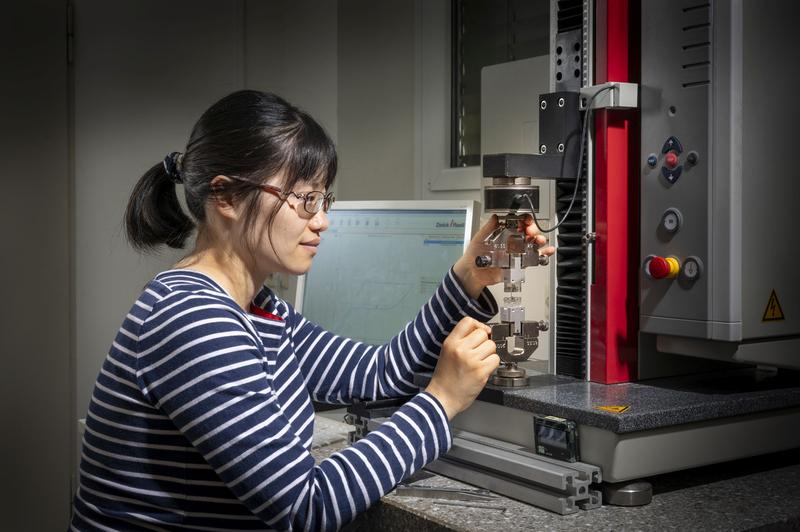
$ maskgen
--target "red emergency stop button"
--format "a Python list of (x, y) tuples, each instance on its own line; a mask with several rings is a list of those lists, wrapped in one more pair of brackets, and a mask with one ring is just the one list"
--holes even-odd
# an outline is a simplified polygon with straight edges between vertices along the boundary
[(654, 279), (675, 278), (678, 274), (680, 270), (680, 264), (676, 258), (672, 257), (665, 257), (654, 256), (645, 263), (645, 271)]
[(669, 151), (665, 156), (664, 162), (667, 167), (671, 169), (675, 168), (678, 164), (679, 158), (678, 154), (674, 151)]

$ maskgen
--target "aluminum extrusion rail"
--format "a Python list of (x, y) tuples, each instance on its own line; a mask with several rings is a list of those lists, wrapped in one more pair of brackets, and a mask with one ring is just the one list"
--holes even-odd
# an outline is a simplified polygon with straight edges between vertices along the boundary
[(464, 431), (454, 431), (452, 447), (448, 454), (427, 466), (429, 470), (563, 515), (600, 507), (602, 503), (601, 491), (590, 487), (603, 481), (599, 467), (580, 462), (568, 463), (537, 455), (522, 447)]

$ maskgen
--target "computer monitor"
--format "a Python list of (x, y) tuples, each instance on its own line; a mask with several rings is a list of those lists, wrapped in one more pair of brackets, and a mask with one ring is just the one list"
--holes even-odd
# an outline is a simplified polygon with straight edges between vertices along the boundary
[(309, 320), (336, 334), (374, 344), (384, 343), (396, 334), (413, 318), (424, 303), (430, 298), (448, 270), (462, 254), (479, 222), (478, 203), (473, 201), (343, 201), (335, 203), (328, 215), (330, 226), (322, 236), (322, 242), (310, 270), (298, 280), (295, 307)]

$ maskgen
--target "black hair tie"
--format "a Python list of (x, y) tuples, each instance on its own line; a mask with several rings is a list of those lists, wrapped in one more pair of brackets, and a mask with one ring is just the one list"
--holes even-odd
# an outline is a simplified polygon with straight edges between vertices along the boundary
[(178, 184), (183, 183), (183, 182), (179, 166), (182, 156), (181, 152), (172, 152), (166, 156), (163, 161), (163, 166), (168, 176), (169, 176), (173, 183)]

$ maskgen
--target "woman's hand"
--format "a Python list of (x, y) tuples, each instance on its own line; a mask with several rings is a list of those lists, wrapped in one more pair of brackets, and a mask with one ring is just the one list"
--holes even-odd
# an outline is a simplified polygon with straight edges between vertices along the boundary
[[(478, 268), (475, 264), (475, 259), (485, 251), (484, 240), (498, 227), (498, 219), (497, 215), (492, 215), (488, 222), (482, 226), (478, 232), (472, 238), (466, 251), (454, 266), (454, 272), (464, 286), (471, 298), (477, 298), (485, 287), (499, 282), (503, 280), (502, 270), (496, 267)], [(539, 248), (539, 254), (550, 256), (556, 251), (554, 246), (543, 247), (548, 241), (545, 235), (541, 234), (531, 216), (528, 215), (519, 222), (518, 230), (524, 233), (527, 241), (533, 241)]]
[(462, 318), (443, 343), (439, 359), (430, 382), (426, 390), (438, 399), (450, 419), (471, 405), (477, 395), (484, 387), (489, 377), (498, 366), (500, 361), (495, 344), (489, 337), (491, 330), (488, 326), (470, 317)]

